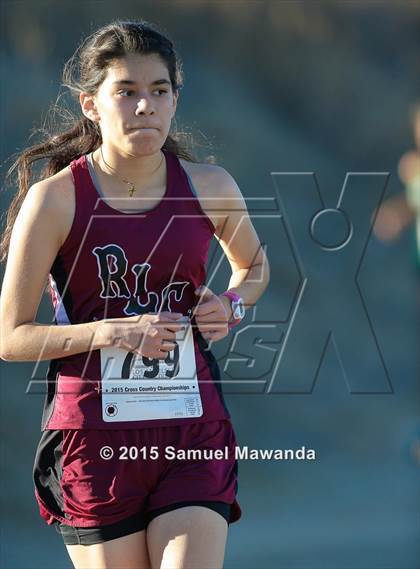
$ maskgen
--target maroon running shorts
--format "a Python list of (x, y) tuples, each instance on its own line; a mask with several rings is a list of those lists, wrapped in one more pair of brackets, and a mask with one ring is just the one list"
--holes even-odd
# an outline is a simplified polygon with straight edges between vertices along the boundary
[(236, 499), (238, 487), (238, 463), (235, 456), (236, 438), (230, 419), (185, 425), (121, 430), (50, 430), (43, 432), (37, 451), (34, 466), (35, 493), (41, 516), (49, 525), (55, 524), (67, 544), (85, 544), (98, 543), (145, 529), (150, 521), (159, 514), (187, 505), (202, 505), (220, 513), (229, 524), (240, 519), (241, 509)]

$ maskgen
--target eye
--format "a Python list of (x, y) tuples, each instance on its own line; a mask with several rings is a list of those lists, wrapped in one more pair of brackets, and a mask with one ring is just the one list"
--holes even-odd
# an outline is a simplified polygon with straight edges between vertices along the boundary
[[(127, 93), (128, 95), (131, 94), (135, 92), (133, 90), (125, 89), (126, 90), (121, 90), (117, 91), (117, 94), (124, 96), (126, 96), (122, 94)], [(154, 92), (160, 93), (158, 94), (160, 95), (164, 93), (168, 93), (168, 91), (164, 89), (158, 89)]]
[(132, 93), (135, 91), (131, 90), (125, 89), (127, 90), (121, 90), (117, 92), (119, 94), (128, 93)]

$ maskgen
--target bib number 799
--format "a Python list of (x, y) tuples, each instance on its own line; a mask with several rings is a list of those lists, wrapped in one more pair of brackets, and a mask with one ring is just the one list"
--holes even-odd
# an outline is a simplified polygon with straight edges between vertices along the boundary
[(132, 352), (128, 352), (123, 363), (121, 377), (125, 379), (136, 378), (140, 378), (153, 379), (157, 377), (166, 378), (173, 378), (177, 376), (180, 368), (179, 361), (179, 345), (175, 342), (175, 349), (167, 353), (165, 359), (151, 358), (144, 356), (138, 355)]

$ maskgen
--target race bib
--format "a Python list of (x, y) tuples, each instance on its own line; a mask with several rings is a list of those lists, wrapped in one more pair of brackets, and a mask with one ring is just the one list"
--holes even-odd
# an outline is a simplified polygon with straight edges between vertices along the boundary
[(102, 416), (104, 421), (109, 422), (200, 417), (203, 413), (197, 377), (193, 335), (190, 319), (186, 316), (176, 321), (186, 324), (186, 329), (176, 332), (175, 349), (167, 353), (166, 359), (153, 359), (115, 347), (101, 349), (101, 382)]

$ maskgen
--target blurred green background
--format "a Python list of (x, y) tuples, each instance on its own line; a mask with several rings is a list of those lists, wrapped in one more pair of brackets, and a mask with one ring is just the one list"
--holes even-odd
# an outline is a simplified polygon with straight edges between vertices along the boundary
[[(58, 93), (63, 63), (71, 56), (82, 37), (113, 19), (143, 18), (159, 25), (173, 40), (184, 63), (185, 82), (177, 112), (177, 126), (195, 134), (202, 159), (210, 153), (232, 174), (246, 198), (275, 196), (271, 172), (315, 172), (325, 201), (333, 208), (347, 172), (390, 172), (386, 198), (404, 190), (395, 170), (402, 154), (414, 146), (408, 108), (419, 96), (420, 2), (244, 1), (83, 1), (63, 2), (41, 1), (2, 1), (1, 6), (1, 175), (3, 180), (11, 155), (32, 143), (31, 130), (41, 125)], [(317, 461), (240, 461), (239, 498), (244, 517), (230, 528), (224, 567), (243, 569), (411, 569), (420, 568), (419, 489), (419, 463), (415, 448), (419, 441), (418, 332), (418, 270), (415, 259), (414, 227), (410, 227), (396, 240), (386, 244), (371, 235), (359, 276), (359, 283), (395, 393), (380, 395), (350, 395), (333, 350), (327, 350), (313, 393), (302, 395), (257, 395), (233, 393), (229, 384), (225, 391), (240, 446), (260, 448), (315, 448)], [(53, 569), (72, 567), (60, 536), (39, 517), (32, 486), (31, 470), (39, 432), (43, 396), (26, 390), (34, 369), (34, 363), (1, 362), (2, 568)], [(297, 284), (297, 273), (280, 223), (255, 218), (254, 224), (271, 262), (271, 284), (256, 308), (258, 322), (272, 322), (284, 311)], [(225, 261), (211, 286), (219, 294), (228, 286), (228, 269)], [(53, 318), (49, 298), (44, 295), (37, 320), (48, 323)], [(215, 344), (213, 350), (224, 369), (226, 341)], [(245, 363), (235, 368), (237, 377), (253, 378)], [(12, 194), (1, 192), (1, 207), (6, 209)], [(308, 346), (304, 340), (296, 364), (297, 370)], [(256, 351), (257, 357), (264, 358), (268, 352)]]

